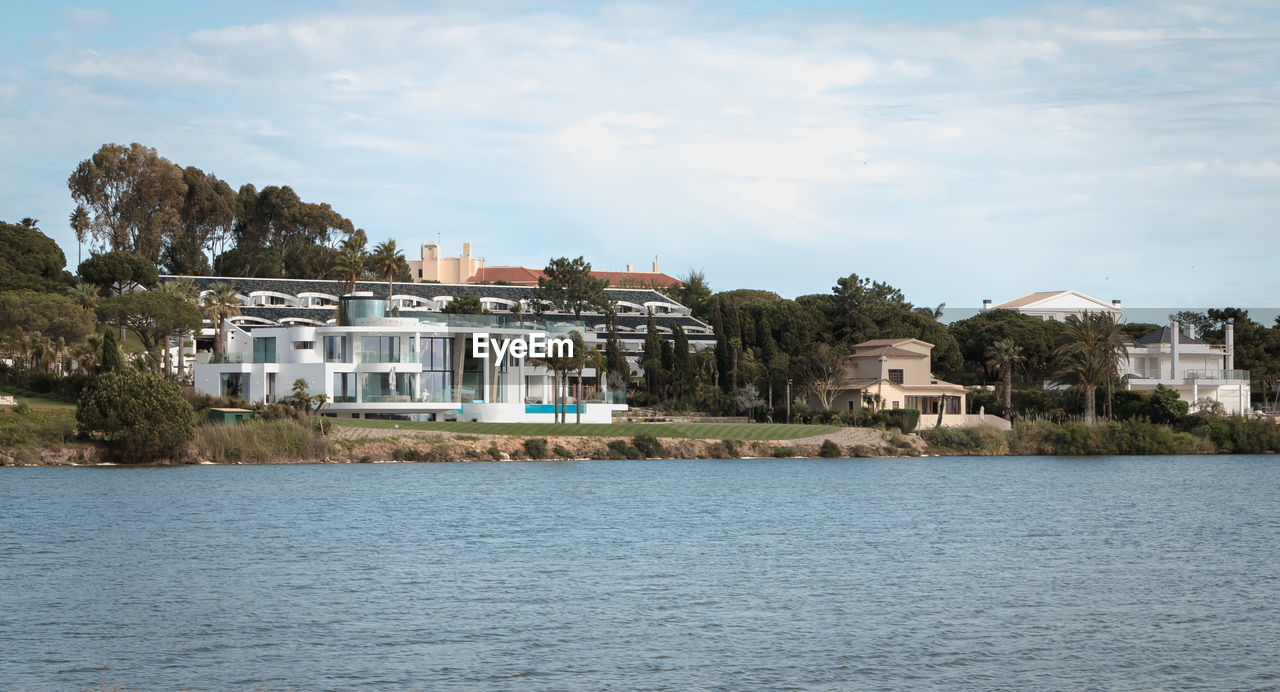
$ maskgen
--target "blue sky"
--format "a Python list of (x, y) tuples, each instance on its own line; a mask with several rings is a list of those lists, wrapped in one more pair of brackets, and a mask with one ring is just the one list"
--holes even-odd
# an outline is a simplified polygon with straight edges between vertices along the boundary
[(1039, 290), (1075, 289), (1132, 306), (1274, 306), (1280, 286), (1275, 219), (1280, 218), (1280, 19), (1270, 3), (1253, 0), (1146, 2), (779, 2), (405, 3), (325, 2), (122, 3), (6, 7), (0, 28), (0, 219), (38, 218), (74, 263), (66, 175), (104, 142), (142, 142), (175, 162), (212, 171), (232, 184), (289, 184), (306, 200), (328, 202), (376, 240), (393, 237), (405, 248), (440, 237), (451, 254), (466, 240), (490, 264), (542, 265), (550, 256), (581, 255), (603, 270), (658, 260), (671, 275), (701, 268), (715, 289), (764, 288), (788, 296), (829, 290), (837, 277), (855, 273), (898, 285), (916, 304), (968, 306)]

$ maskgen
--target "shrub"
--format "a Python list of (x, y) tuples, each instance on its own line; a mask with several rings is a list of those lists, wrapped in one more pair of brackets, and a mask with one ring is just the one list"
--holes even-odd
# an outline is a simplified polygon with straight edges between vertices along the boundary
[(836, 443), (829, 439), (823, 441), (819, 451), (819, 456), (823, 458), (837, 458), (842, 456), (840, 448)]
[(647, 433), (642, 433), (634, 437), (632, 441), (633, 446), (646, 458), (657, 458), (665, 455), (665, 451), (662, 446), (654, 435)]
[(487, 452), (491, 459), (497, 461), (502, 459), (502, 453), (495, 443), (488, 448)]
[(640, 450), (633, 445), (629, 444), (624, 440), (613, 440), (607, 443), (608, 454), (608, 458), (613, 459), (639, 459), (644, 458)]
[(104, 374), (83, 392), (77, 405), (76, 417), (79, 428), (85, 434), (99, 434), (119, 458), (128, 462), (143, 462), (179, 456), (194, 435), (194, 412), (174, 384), (152, 374), (124, 370)]
[[(202, 425), (195, 428), (193, 445), (200, 455), (209, 460), (218, 462), (229, 461), (276, 462), (287, 461), (316, 461), (324, 459), (329, 453), (328, 442), (314, 427), (305, 422), (292, 419), (281, 419), (270, 421), (255, 420), (232, 426), (220, 425)], [(395, 449), (391, 457), (398, 460), (408, 460), (416, 450)]]
[(993, 427), (981, 425), (972, 427), (959, 427), (926, 429), (919, 434), (932, 447), (936, 447), (943, 451), (972, 455), (1000, 455), (1008, 452), (1008, 445), (1005, 433)]
[(796, 452), (794, 448), (789, 446), (780, 446), (772, 448), (772, 456), (776, 458), (788, 458), (796, 456)]
[(849, 456), (855, 458), (866, 458), (883, 456), (879, 447), (872, 445), (855, 445), (849, 449)]
[(915, 409), (895, 409), (881, 412), (888, 426), (895, 427), (903, 433), (910, 433), (916, 429), (920, 418), (920, 411)]
[(720, 442), (725, 451), (727, 458), (735, 458), (739, 456), (739, 453), (736, 442), (732, 440), (725, 439)]
[(575, 457), (575, 454), (570, 450), (562, 445), (556, 444), (553, 449), (553, 453), (557, 458), (566, 459), (570, 459)]
[(544, 438), (531, 438), (523, 441), (523, 448), (527, 456), (531, 459), (542, 459), (546, 457), (547, 447), (547, 440)]

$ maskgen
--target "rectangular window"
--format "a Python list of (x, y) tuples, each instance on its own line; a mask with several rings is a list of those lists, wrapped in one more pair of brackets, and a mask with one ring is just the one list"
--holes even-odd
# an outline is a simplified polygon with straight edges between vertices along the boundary
[(896, 410), (900, 408), (900, 402), (896, 400), (893, 400), (891, 408), (895, 410)]
[(277, 362), (276, 347), (276, 337), (253, 337), (253, 363), (273, 363)]
[(369, 363), (393, 363), (400, 362), (400, 336), (367, 336), (362, 338), (361, 344), (362, 348), (362, 362)]
[(246, 393), (244, 386), (244, 378), (242, 373), (222, 373), (220, 376), (220, 396), (227, 398), (243, 398)]
[(294, 350), (314, 350), (315, 346), (315, 341), (296, 341), (291, 343)]
[(333, 374), (333, 382), (332, 395), (334, 403), (353, 403), (357, 401), (356, 394), (356, 374), (338, 372)]
[(361, 402), (366, 403), (379, 403), (408, 402), (413, 400), (414, 381), (415, 377), (410, 373), (361, 373)]
[(904, 380), (903, 369), (888, 369), (888, 379), (891, 384), (903, 384)]
[(348, 346), (349, 342), (348, 337), (344, 336), (324, 336), (325, 362), (330, 363), (345, 363), (350, 362), (350, 355)]

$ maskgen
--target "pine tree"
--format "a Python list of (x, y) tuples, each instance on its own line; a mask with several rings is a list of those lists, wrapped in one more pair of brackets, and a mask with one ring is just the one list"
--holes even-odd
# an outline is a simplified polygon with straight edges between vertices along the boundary
[(648, 393), (652, 396), (657, 388), (661, 385), (662, 377), (662, 337), (658, 332), (654, 316), (650, 314), (648, 318), (646, 338), (642, 347), (642, 354), (640, 360), (640, 364), (643, 369)]
[(724, 318), (724, 311), (721, 300), (717, 298), (715, 302), (713, 321), (713, 327), (716, 337), (715, 351), (716, 363), (716, 381), (723, 388), (727, 388), (729, 381), (729, 373), (731, 369), (731, 362), (729, 340)]
[(124, 370), (124, 364), (123, 355), (119, 347), (114, 331), (111, 328), (104, 331), (100, 361), (100, 372), (104, 374), (112, 372), (118, 372)]

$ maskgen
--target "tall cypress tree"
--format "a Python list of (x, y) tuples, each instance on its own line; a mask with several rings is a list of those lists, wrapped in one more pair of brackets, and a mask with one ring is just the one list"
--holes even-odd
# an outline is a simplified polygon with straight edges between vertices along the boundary
[(607, 333), (605, 349), (606, 366), (609, 373), (616, 373), (624, 383), (630, 380), (630, 370), (624, 349), (619, 338), (617, 314), (615, 310), (611, 308), (607, 312)]
[(727, 388), (729, 384), (729, 373), (731, 369), (731, 364), (729, 340), (724, 318), (724, 311), (721, 299), (717, 298), (715, 302), (713, 321), (713, 327), (716, 337), (715, 351), (717, 382), (722, 388)]
[(101, 373), (118, 372), (124, 369), (123, 355), (119, 346), (113, 329), (106, 329), (103, 334), (99, 367)]
[(657, 386), (661, 385), (663, 364), (662, 357), (662, 346), (663, 340), (658, 332), (655, 319), (652, 313), (648, 317), (646, 338), (642, 347), (642, 354), (640, 358), (640, 364), (643, 369), (648, 393), (652, 396)]
[(691, 354), (689, 352), (689, 340), (682, 326), (675, 324), (673, 331), (673, 352), (672, 375), (683, 391), (683, 385), (694, 377)]

